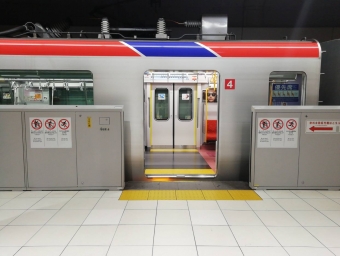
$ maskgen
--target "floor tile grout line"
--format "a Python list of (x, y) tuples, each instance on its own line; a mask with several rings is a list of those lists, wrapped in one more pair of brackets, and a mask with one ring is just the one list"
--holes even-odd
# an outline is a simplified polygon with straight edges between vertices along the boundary
[[(295, 195), (301, 199), (310, 199), (308, 198), (304, 198), (300, 196), (296, 193), (293, 191), (302, 191), (300, 190), (288, 190), (291, 192)], [(321, 195), (324, 196), (323, 194), (318, 191), (314, 190), (301, 190), (304, 191), (311, 191), (316, 192)], [(316, 199), (318, 198), (313, 198)], [(313, 199), (312, 197), (311, 199)]]
[(328, 198), (332, 201), (335, 202), (335, 203), (340, 205), (340, 202), (335, 201), (336, 199), (340, 199), (338, 198)]
[[(105, 255), (107, 256), (110, 250), (110, 249), (112, 246), (113, 241), (118, 229), (119, 225), (120, 222), (123, 216), (126, 209), (127, 203), (128, 205), (128, 199), (127, 201), (124, 208), (120, 218), (117, 225), (116, 224), (116, 228), (112, 238), (109, 247), (108, 245), (108, 249)], [(116, 200), (119, 201), (119, 198)]]
[(156, 211), (155, 218), (154, 231), (152, 245), (152, 249), (151, 256), (155, 255), (154, 254), (155, 241), (156, 231), (157, 220), (158, 210), (158, 203), (159, 203), (157, 199), (156, 206)]
[(194, 230), (194, 226), (192, 222), (192, 219), (190, 209), (188, 200), (186, 200), (188, 211), (190, 219), (191, 227), (194, 241), (195, 245), (196, 251), (197, 256), (200, 254), (198, 254), (198, 250), (197, 246), (198, 247), (195, 234)]
[[(318, 241), (318, 242), (324, 246), (324, 248), (327, 248), (329, 250), (327, 246), (326, 246), (318, 239), (311, 233), (307, 230), (305, 226), (301, 225), (301, 223), (297, 221), (294, 217), (290, 215), (288, 211), (280, 205), (286, 213), (290, 216), (298, 223), (299, 223), (301, 228), (302, 228)], [(312, 207), (317, 211), (319, 210), (317, 209), (311, 205), (302, 198), (301, 198), (298, 196), (299, 199), (303, 199), (301, 200), (303, 201)], [(288, 199), (296, 199), (294, 198), (285, 198)], [(267, 226), (267, 230), (268, 229), (270, 233), (272, 233), (268, 228)], [(278, 203), (275, 199), (273, 200), (277, 203)], [(281, 198), (275, 198), (278, 199), (283, 199)], [(275, 238), (277, 240), (275, 236), (272, 234)], [(286, 251), (285, 247), (283, 247), (285, 250)], [(293, 193), (294, 195), (296, 194), (294, 193)]]
[[(302, 225), (298, 222), (306, 232), (316, 239), (316, 242), (317, 240), (320, 244), (324, 246), (324, 248), (328, 248), (326, 249), (332, 253), (326, 245), (322, 243), (319, 239), (312, 234), (306, 227)], [(313, 208), (318, 212), (323, 215), (319, 210), (310, 204), (303, 198), (301, 198), (302, 200), (303, 201), (309, 205)], [(288, 212), (287, 213), (291, 216)], [(324, 215), (326, 218), (327, 216)]]
[[(285, 249), (278, 239), (276, 237), (271, 231), (269, 228), (258, 215), (254, 209), (253, 211), (254, 213), (263, 224), (263, 225), (268, 231), (277, 242), (281, 247), (282, 248), (286, 251), (289, 256), (289, 254)], [(274, 201), (277, 203), (275, 200)]]
[[(74, 225), (79, 227), (78, 228), (74, 234), (64, 248), (60, 255), (64, 254), (63, 253), (69, 245), (70, 243), (76, 235), (80, 229), (83, 225), (86, 220), (91, 213), (92, 211), (98, 203), (104, 194), (106, 192), (104, 192), (90, 211), (87, 216), (84, 220), (81, 225)], [(82, 191), (78, 191), (78, 192), (74, 194), (74, 195), (68, 202), (72, 199), (74, 198), (78, 198), (75, 196), (80, 192)], [(89, 198), (93, 198), (91, 197), (86, 197), (87, 199)], [(59, 211), (63, 209), (61, 208), (60, 208)], [(66, 226), (64, 225), (59, 225), (62, 226)], [(64, 207), (66, 204), (63, 206)]]
[[(10, 226), (10, 224), (21, 216), (29, 210), (31, 210), (31, 206), (32, 207), (43, 199), (45, 197), (42, 197), (42, 198), (26, 209), (7, 209), (9, 210), (24, 210), (23, 212), (11, 221), (6, 225), (4, 226)], [(19, 194), (18, 196), (24, 193), (24, 190), (23, 193)], [(5, 210), (6, 210), (6, 209), (2, 209)], [(33, 208), (32, 210), (34, 210)]]
[[(327, 216), (324, 214), (318, 209), (306, 201), (305, 198), (301, 198), (302, 200), (313, 208), (315, 209), (315, 211), (319, 212), (321, 214), (331, 221), (336, 225), (339, 227), (340, 227), (340, 225), (335, 222)], [(323, 200), (321, 199), (316, 199), (319, 200)]]
[(223, 211), (218, 203), (219, 202), (215, 202), (217, 203), (220, 210), (226, 222), (229, 229), (235, 240), (237, 244), (237, 246), (240, 250), (243, 256), (244, 254), (244, 253), (240, 245), (239, 246), (239, 242), (238, 242), (234, 233), (231, 228), (231, 227), (226, 218), (224, 214), (223, 215)]
[[(49, 221), (47, 221), (44, 225), (42, 225), (40, 229), (32, 236), (31, 237), (21, 248), (26, 246), (24, 245), (28, 245), (26, 244), (29, 243), (30, 240), (36, 235), (37, 235), (37, 233), (41, 231), (43, 227), (45, 227), (47, 222)], [(79, 191), (76, 193), (66, 202), (65, 201), (64, 207), (65, 205), (65, 204), (71, 200), (71, 198), (73, 198)], [(53, 216), (55, 215), (61, 210), (63, 206), (60, 208), (59, 208)], [(61, 253), (62, 254), (66, 247), (66, 245), (64, 249)]]
[[(319, 213), (332, 222), (337, 226), (339, 227), (339, 225), (325, 215), (320, 211), (312, 206), (311, 205), (309, 205), (315, 209), (316, 210), (311, 211), (313, 210), (290, 210), (291, 212), (298, 211), (310, 212), (314, 212), (314, 211)], [(291, 217), (301, 225), (301, 227), (323, 227), (321, 226), (306, 226), (302, 224), (293, 216), (288, 212), (289, 211), (283, 208)], [(308, 204), (308, 203), (303, 200), (301, 201), (303, 201)]]
[[(130, 201), (131, 200), (125, 200), (123, 201), (127, 201), (124, 208), (120, 218), (117, 225), (116, 224), (116, 229), (113, 236), (111, 240), (111, 242), (108, 248), (108, 250), (106, 254), (107, 256), (110, 250), (113, 245), (112, 244), (118, 229), (121, 225), (120, 223), (125, 212), (127, 206)], [(119, 199), (116, 200), (119, 201)]]

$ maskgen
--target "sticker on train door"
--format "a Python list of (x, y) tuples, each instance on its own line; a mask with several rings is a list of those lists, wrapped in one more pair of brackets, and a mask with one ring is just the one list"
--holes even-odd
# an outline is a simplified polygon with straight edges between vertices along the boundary
[(190, 94), (182, 94), (182, 100), (190, 100)]
[(166, 100), (166, 98), (165, 94), (161, 93), (159, 93), (158, 96), (158, 100)]
[(225, 89), (228, 90), (235, 90), (235, 88), (236, 84), (235, 79), (225, 79)]

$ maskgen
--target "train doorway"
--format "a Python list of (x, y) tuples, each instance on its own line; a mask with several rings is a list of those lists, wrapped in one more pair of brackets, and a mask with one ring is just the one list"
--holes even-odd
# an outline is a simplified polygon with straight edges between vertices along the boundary
[[(147, 178), (162, 177), (180, 178), (191, 177), (199, 177), (204, 178), (217, 176), (216, 160), (217, 126), (217, 101), (218, 73), (210, 71), (192, 72), (173, 72), (147, 71), (144, 75), (144, 137), (145, 153), (144, 157), (145, 167), (145, 174)], [(213, 116), (214, 120), (209, 120), (209, 116)]]

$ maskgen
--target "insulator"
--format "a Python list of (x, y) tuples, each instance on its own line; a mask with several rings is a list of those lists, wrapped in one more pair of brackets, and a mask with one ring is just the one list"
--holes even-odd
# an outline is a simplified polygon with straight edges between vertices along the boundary
[(107, 18), (103, 18), (101, 24), (101, 31), (103, 34), (106, 33), (110, 33), (110, 26), (109, 22)]
[(157, 34), (166, 34), (166, 24), (163, 18), (159, 18), (159, 19), (157, 23)]
[(185, 24), (184, 25), (187, 27), (201, 27), (202, 23), (201, 21), (187, 21), (183, 23)]

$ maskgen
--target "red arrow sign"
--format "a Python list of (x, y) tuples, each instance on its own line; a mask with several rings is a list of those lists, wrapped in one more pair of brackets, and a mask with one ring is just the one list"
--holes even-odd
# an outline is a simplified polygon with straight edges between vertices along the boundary
[(332, 131), (333, 129), (333, 127), (317, 127), (313, 126), (309, 128), (310, 130), (314, 132), (315, 131)]

